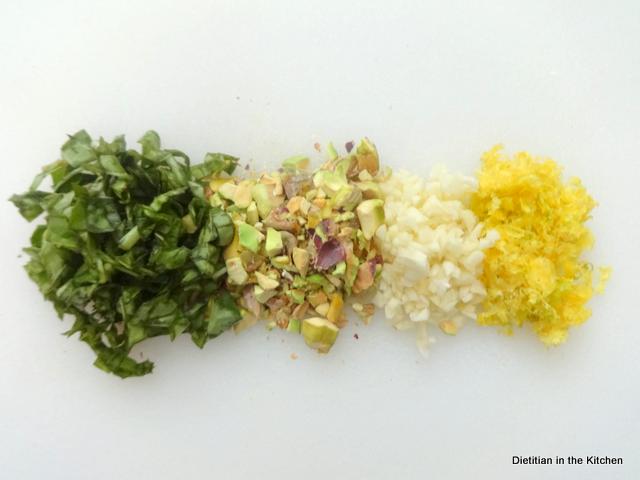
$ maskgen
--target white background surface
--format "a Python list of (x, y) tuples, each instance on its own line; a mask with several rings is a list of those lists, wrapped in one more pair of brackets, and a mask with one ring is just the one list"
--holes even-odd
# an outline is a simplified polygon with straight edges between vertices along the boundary
[[(55, 159), (65, 134), (84, 128), (96, 136), (125, 133), (131, 143), (150, 127), (158, 130), (167, 146), (181, 148), (198, 161), (206, 151), (225, 151), (270, 167), (289, 154), (313, 153), (312, 142), (345, 141), (367, 135), (374, 139), (386, 163), (424, 173), (436, 162), (472, 174), (482, 152), (497, 142), (558, 159), (570, 174), (579, 175), (600, 204), (591, 223), (598, 242), (589, 258), (615, 267), (607, 294), (592, 301), (593, 319), (572, 332), (566, 346), (548, 351), (525, 329), (511, 339), (471, 324), (456, 338), (440, 338), (426, 362), (415, 350), (412, 337), (394, 332), (379, 317), (371, 327), (351, 326), (324, 359), (305, 349), (301, 339), (257, 328), (239, 336), (227, 334), (198, 351), (186, 337), (172, 344), (164, 338), (145, 343), (142, 350), (157, 364), (154, 375), (123, 381), (92, 368), (93, 355), (83, 343), (59, 335), (70, 325), (60, 323), (21, 269), (24, 258), (16, 258), (32, 230), (7, 201), (1, 201), (0, 477), (4, 479), (242, 479), (640, 478), (640, 411), (638, 287), (640, 104), (640, 5), (637, 1), (427, 2), (308, 2), (11, 1), (0, 4), (0, 199), (25, 189), (40, 166)], [(607, 455), (624, 457), (624, 466), (512, 466), (511, 455)]]

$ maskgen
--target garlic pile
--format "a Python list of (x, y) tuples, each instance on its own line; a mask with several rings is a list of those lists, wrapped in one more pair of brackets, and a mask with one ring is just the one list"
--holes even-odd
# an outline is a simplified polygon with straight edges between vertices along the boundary
[(427, 333), (427, 324), (437, 325), (445, 333), (455, 335), (466, 318), (475, 319), (478, 306), (487, 294), (479, 278), (482, 273), (484, 256), (483, 250), (493, 245), (499, 237), (495, 230), (483, 235), (483, 226), (469, 208), (472, 193), (477, 189), (475, 178), (448, 173), (445, 168), (435, 168), (427, 179), (402, 171), (395, 173), (380, 185), (385, 195), (385, 208), (386, 224), (377, 229), (376, 238), (384, 260), (378, 291), (374, 300), (377, 306), (384, 309), (385, 315), (397, 329), (416, 328), (417, 342), (421, 352), (425, 353), (431, 340)]

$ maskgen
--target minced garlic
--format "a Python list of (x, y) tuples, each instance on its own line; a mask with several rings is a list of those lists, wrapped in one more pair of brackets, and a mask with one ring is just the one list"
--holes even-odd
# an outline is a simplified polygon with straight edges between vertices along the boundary
[[(483, 282), (487, 290), (483, 311), (478, 317), (479, 324), (502, 326), (505, 332), (510, 334), (514, 325), (530, 324), (541, 340), (548, 345), (560, 344), (566, 340), (569, 327), (583, 323), (592, 313), (585, 305), (594, 293), (592, 266), (580, 258), (583, 251), (592, 247), (594, 242), (592, 234), (585, 225), (596, 203), (589, 195), (578, 178), (572, 178), (566, 183), (562, 182), (560, 166), (551, 159), (538, 159), (525, 152), (517, 153), (510, 160), (502, 151), (502, 146), (497, 146), (483, 155), (478, 188), (472, 199), (472, 209), (487, 229), (496, 229), (501, 237), (494, 246), (485, 252)], [(600, 274), (601, 283), (596, 290), (601, 291), (611, 271), (603, 268)]]
[(386, 224), (377, 230), (376, 237), (384, 262), (375, 301), (396, 329), (416, 329), (418, 347), (425, 354), (431, 341), (427, 328), (428, 324), (438, 326), (445, 334), (454, 335), (467, 318), (475, 319), (477, 308), (485, 296), (485, 289), (478, 277), (482, 273), (483, 251), (497, 240), (497, 232), (483, 233), (483, 227), (469, 208), (470, 198), (477, 185), (476, 178), (449, 173), (443, 168), (435, 168), (427, 179), (400, 170), (380, 185), (385, 196)]

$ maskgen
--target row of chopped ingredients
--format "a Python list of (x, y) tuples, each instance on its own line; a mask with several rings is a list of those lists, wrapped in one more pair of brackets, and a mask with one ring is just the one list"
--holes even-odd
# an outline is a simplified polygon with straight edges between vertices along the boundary
[[(123, 137), (95, 142), (82, 130), (62, 145), (61, 159), (45, 167), (27, 192), (11, 199), (29, 222), (45, 212), (45, 223), (35, 228), (25, 269), (61, 317), (68, 313), (76, 319), (68, 334), (77, 333), (96, 352), (96, 367), (123, 377), (144, 375), (153, 369), (151, 361), (136, 361), (129, 355), (133, 346), (149, 337), (188, 333), (199, 347), (229, 328), (241, 331), (266, 318), (267, 326), (301, 334), (308, 346), (326, 354), (346, 322), (345, 305), (350, 298), (352, 308), (367, 324), (377, 305), (397, 329), (416, 329), (419, 349), (425, 353), (431, 340), (429, 324), (453, 336), (468, 318), (499, 327), (509, 334), (514, 326), (529, 324), (545, 344), (562, 344), (570, 327), (584, 322), (590, 313), (585, 305), (595, 291), (600, 293), (611, 271), (601, 267), (598, 287), (594, 287), (592, 267), (580, 256), (594, 241), (585, 225), (595, 204), (577, 178), (563, 183), (559, 166), (550, 159), (536, 159), (523, 152), (508, 159), (498, 146), (485, 154), (477, 179), (435, 168), (427, 178), (381, 167), (375, 145), (367, 139), (346, 145), (342, 155), (329, 143), (324, 164), (312, 171), (307, 156), (289, 157), (276, 172), (260, 173), (244, 170), (238, 175), (236, 158), (223, 154), (207, 154), (202, 164), (193, 165), (182, 151), (162, 148), (158, 135), (150, 130), (140, 141), (141, 152), (127, 148)], [(40, 184), (49, 176), (52, 188), (41, 191)]]

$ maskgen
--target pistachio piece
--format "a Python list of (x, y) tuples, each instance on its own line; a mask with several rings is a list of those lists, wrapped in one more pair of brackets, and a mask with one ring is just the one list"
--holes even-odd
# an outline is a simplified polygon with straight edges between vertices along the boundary
[(230, 258), (225, 261), (229, 283), (237, 285), (241, 285), (245, 284), (248, 279), (248, 275), (243, 266), (240, 257), (233, 257), (235, 258)]
[(374, 284), (376, 268), (375, 264), (370, 261), (362, 263), (358, 269), (356, 278), (353, 285), (353, 292), (357, 294), (362, 292), (366, 290)]
[(338, 158), (338, 154), (333, 144), (330, 142), (327, 146), (327, 152), (328, 156), (331, 161), (335, 160)]
[(300, 209), (303, 200), (305, 200), (303, 197), (299, 196), (294, 196), (287, 202), (286, 206), (288, 211), (293, 214), (297, 213)]
[(334, 207), (337, 209), (343, 209), (347, 211), (352, 211), (362, 200), (363, 196), (361, 190), (354, 185), (350, 184), (341, 188), (337, 193), (334, 198)]
[(334, 344), (337, 338), (339, 331), (338, 327), (324, 318), (316, 317), (313, 317), (303, 320), (301, 331), (306, 344), (320, 353), (327, 353)]
[(282, 165), (285, 170), (305, 170), (309, 165), (309, 158), (303, 155), (294, 156), (283, 160)]
[(297, 305), (294, 309), (292, 313), (293, 318), (296, 319), (300, 319), (304, 317), (306, 313), (309, 308), (309, 304), (308, 302), (304, 302), (304, 303)]
[(310, 208), (311, 208), (311, 204), (307, 199), (303, 197), (300, 203), (300, 211), (301, 211), (303, 215), (308, 215)]
[(234, 234), (233, 238), (231, 242), (225, 249), (223, 255), (224, 259), (226, 260), (230, 258), (237, 257), (240, 255), (240, 247), (238, 230), (237, 225), (234, 229)]
[(379, 169), (379, 159), (377, 150), (375, 146), (368, 138), (361, 139), (361, 141), (356, 150), (356, 157), (359, 170), (367, 170), (370, 174), (375, 175)]
[(259, 215), (257, 207), (255, 202), (251, 201), (246, 211), (246, 222), (251, 225), (254, 225), (259, 222)]
[(379, 184), (373, 181), (363, 181), (361, 182), (356, 182), (355, 185), (362, 191), (362, 195), (364, 199), (383, 199), (383, 194)]
[(334, 220), (336, 223), (348, 221), (353, 219), (357, 216), (351, 211), (347, 211), (334, 217)]
[(265, 236), (261, 233), (254, 227), (245, 223), (239, 223), (238, 228), (239, 242), (241, 246), (249, 250), (254, 253), (258, 252), (260, 244), (264, 237)]
[(335, 292), (335, 287), (321, 274), (316, 273), (306, 277), (309, 284), (317, 285), (321, 286), (325, 293), (329, 294)]
[(321, 189), (327, 196), (332, 197), (343, 187), (348, 185), (346, 176), (340, 172), (324, 170), (319, 170), (313, 177), (313, 183), (315, 187)]
[(291, 255), (294, 249), (298, 243), (297, 239), (295, 235), (289, 232), (285, 231), (279, 231), (282, 239), (283, 248), (286, 255)]
[(264, 262), (264, 257), (259, 254), (254, 253), (248, 250), (242, 250), (239, 255), (243, 263), (245, 270), (249, 273), (253, 272), (259, 269)]
[(254, 272), (259, 286), (264, 290), (273, 290), (277, 288), (280, 284), (278, 281), (263, 274), (259, 272)]
[(334, 275), (343, 275), (346, 271), (346, 261), (342, 261), (337, 264), (336, 265), (332, 273)]
[(241, 320), (233, 326), (233, 329), (236, 334), (240, 333), (245, 330), (251, 327), (257, 323), (258, 319), (255, 315), (251, 314), (252, 313), (245, 312), (243, 315)]
[(384, 207), (384, 202), (379, 199), (370, 199), (362, 202), (356, 209), (356, 211), (364, 237), (369, 241), (374, 235), (379, 226), (383, 224), (385, 220)]
[(222, 184), (219, 188), (217, 193), (224, 199), (233, 201), (235, 193), (236, 193), (237, 187), (233, 182), (229, 182)]
[(287, 327), (287, 331), (289, 332), (296, 333), (300, 333), (301, 327), (301, 323), (299, 319), (297, 318), (293, 318), (291, 319), (290, 319)]
[(212, 179), (211, 179), (209, 183), (209, 187), (212, 192), (212, 193), (216, 193), (222, 185), (233, 181), (233, 179), (231, 178), (222, 178), (216, 177)]
[(287, 291), (287, 295), (290, 297), (292, 301), (298, 304), (300, 304), (304, 303), (305, 299), (305, 295), (304, 291), (297, 289), (292, 289)]
[(282, 237), (281, 233), (273, 228), (269, 227), (267, 230), (265, 246), (265, 253), (270, 257), (274, 256), (278, 254), (282, 251), (283, 247)]
[(310, 260), (310, 255), (308, 251), (304, 249), (296, 247), (293, 250), (292, 256), (294, 265), (298, 270), (301, 276), (305, 277), (308, 271)]
[(254, 285), (254, 295), (257, 301), (262, 304), (266, 303), (266, 302), (277, 294), (277, 291), (273, 289), (269, 290), (265, 290), (258, 285)]
[(375, 307), (372, 303), (365, 304), (355, 303), (351, 305), (353, 309), (367, 326), (370, 322), (372, 317), (375, 312)]
[(253, 199), (256, 204), (258, 212), (261, 218), (265, 218), (268, 216), (272, 209), (278, 206), (284, 201), (284, 197), (278, 196), (274, 194), (275, 186), (262, 183), (258, 183), (252, 187), (251, 192)]
[(315, 307), (316, 312), (322, 316), (326, 316), (328, 314), (330, 307), (330, 303), (326, 302), (324, 303), (319, 305)]
[(342, 312), (344, 303), (341, 295), (337, 293), (332, 295), (330, 306), (326, 315), (327, 319), (334, 324), (338, 322), (342, 316)]
[(328, 299), (325, 293), (321, 290), (317, 290), (306, 297), (309, 302), (314, 308), (321, 304), (329, 302), (328, 301)]
[(237, 186), (232, 199), (235, 205), (241, 208), (248, 208), (252, 201), (252, 192), (253, 182), (249, 180), (245, 180), (240, 182)]

